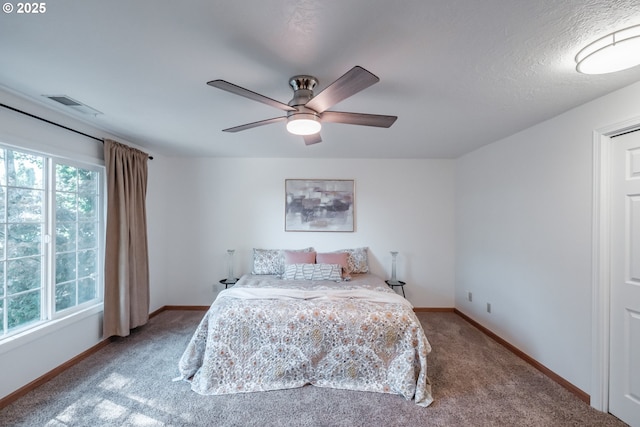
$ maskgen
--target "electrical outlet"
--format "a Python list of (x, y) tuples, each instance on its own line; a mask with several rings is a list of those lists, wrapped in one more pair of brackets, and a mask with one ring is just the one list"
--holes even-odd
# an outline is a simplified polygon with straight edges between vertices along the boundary
[(470, 291), (468, 291), (468, 301), (471, 302), (472, 302), (472, 292)]
[(491, 304), (489, 303), (487, 303), (486, 308), (488, 313), (491, 313)]

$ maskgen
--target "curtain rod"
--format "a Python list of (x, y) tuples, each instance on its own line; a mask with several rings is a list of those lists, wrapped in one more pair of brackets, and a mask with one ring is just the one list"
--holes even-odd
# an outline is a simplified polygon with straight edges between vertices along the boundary
[[(0, 102), (0, 106), (33, 118), (64, 129), (84, 136), (95, 140), (100, 142), (104, 144), (104, 140), (71, 128), (49, 120), (18, 109), (7, 105)], [(153, 156), (147, 157), (151, 160), (153, 160)]]

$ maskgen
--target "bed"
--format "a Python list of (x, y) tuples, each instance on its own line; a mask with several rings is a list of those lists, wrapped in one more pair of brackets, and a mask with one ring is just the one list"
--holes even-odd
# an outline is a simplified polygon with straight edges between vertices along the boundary
[(233, 288), (221, 291), (197, 328), (179, 362), (180, 378), (190, 382), (192, 390), (204, 396), (295, 388), (309, 384), (320, 387), (398, 394), (422, 407), (432, 403), (431, 387), (427, 374), (427, 357), (431, 347), (409, 302), (391, 290), (381, 278), (369, 273), (352, 275), (348, 281), (292, 279), (287, 280), (274, 275), (244, 275)]

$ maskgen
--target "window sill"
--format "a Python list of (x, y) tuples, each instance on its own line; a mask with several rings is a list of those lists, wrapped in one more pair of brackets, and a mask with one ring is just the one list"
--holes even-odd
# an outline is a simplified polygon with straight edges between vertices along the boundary
[(7, 352), (38, 339), (70, 325), (81, 321), (103, 311), (103, 302), (87, 308), (59, 319), (51, 320), (12, 336), (0, 340), (0, 355)]

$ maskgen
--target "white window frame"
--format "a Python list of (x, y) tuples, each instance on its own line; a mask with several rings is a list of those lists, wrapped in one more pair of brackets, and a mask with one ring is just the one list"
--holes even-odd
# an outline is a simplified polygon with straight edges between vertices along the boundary
[[(104, 165), (88, 161), (77, 160), (51, 153), (34, 150), (0, 142), (0, 148), (37, 156), (44, 157), (43, 171), (44, 177), (44, 198), (43, 215), (45, 215), (41, 244), (44, 259), (41, 271), (41, 313), (40, 320), (18, 327), (7, 333), (0, 331), (0, 345), (7, 344), (51, 325), (57, 324), (77, 315), (84, 315), (102, 310), (104, 291), (104, 270), (103, 266), (106, 224), (105, 218), (106, 206), (106, 178)], [(98, 231), (97, 236), (98, 242), (96, 268), (98, 274), (97, 293), (96, 298), (74, 306), (55, 312), (55, 233), (55, 167), (56, 163), (98, 172)]]
[[(51, 201), (48, 205), (49, 215), (49, 230), (48, 235), (50, 255), (48, 258), (50, 265), (50, 280), (52, 280), (51, 286), (47, 287), (48, 292), (52, 293), (48, 300), (49, 304), (50, 316), (51, 320), (62, 318), (74, 313), (103, 302), (104, 292), (104, 270), (103, 266), (104, 258), (105, 220), (105, 170), (104, 166), (92, 165), (86, 163), (54, 156), (49, 156), (49, 192), (48, 197)], [(94, 171), (98, 173), (98, 191), (97, 196), (99, 201), (98, 212), (98, 230), (97, 237), (98, 241), (96, 267), (96, 271), (99, 272), (99, 278), (96, 298), (80, 304), (56, 312), (55, 307), (55, 278), (56, 274), (55, 267), (55, 237), (54, 233), (56, 229), (55, 200), (56, 185), (55, 176), (55, 165), (61, 164)]]

